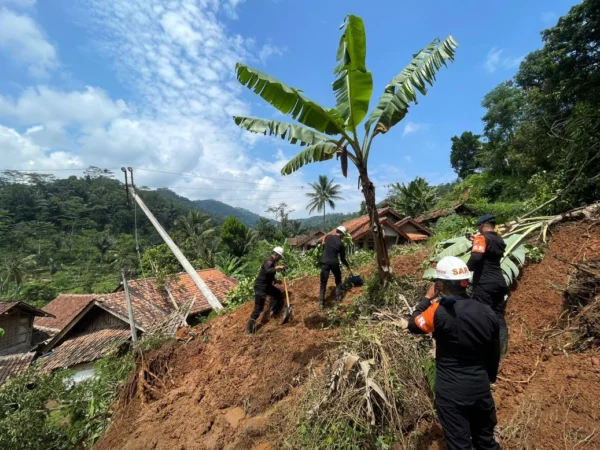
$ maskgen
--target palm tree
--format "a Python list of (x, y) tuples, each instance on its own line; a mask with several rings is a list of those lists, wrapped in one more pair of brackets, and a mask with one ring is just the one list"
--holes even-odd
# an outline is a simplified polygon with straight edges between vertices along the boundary
[(305, 230), (302, 222), (298, 220), (290, 220), (288, 224), (288, 231), (290, 235), (290, 236), (294, 237), (300, 235), (302, 235)]
[(104, 261), (105, 255), (114, 247), (115, 243), (112, 239), (105, 234), (101, 234), (98, 238), (94, 240), (93, 245), (99, 250), (101, 257), (101, 265)]
[(195, 240), (207, 230), (212, 229), (212, 220), (210, 216), (199, 211), (190, 211), (184, 216), (180, 216), (175, 222), (176, 228), (182, 232), (186, 238), (191, 238)]
[(20, 288), (27, 276), (36, 265), (36, 254), (23, 257), (19, 256), (9, 257), (4, 260), (3, 266), (1, 269), (3, 274), (2, 279), (2, 290), (9, 285), (8, 283), (13, 282), (15, 285), (14, 297), (16, 297)]
[(345, 200), (339, 195), (341, 187), (338, 183), (334, 185), (334, 179), (330, 179), (325, 175), (319, 175), (319, 181), (309, 185), (313, 188), (313, 192), (308, 193), (305, 195), (311, 199), (307, 207), (309, 214), (313, 213), (316, 209), (317, 212), (323, 212), (323, 231), (326, 232), (326, 207), (328, 204), (333, 211), (336, 206), (334, 200)]
[(426, 180), (420, 177), (417, 177), (407, 184), (396, 183), (391, 186), (395, 193), (392, 203), (394, 208), (405, 215), (411, 217), (416, 217), (429, 210), (434, 206), (436, 200), (435, 189), (426, 182)]
[(357, 128), (367, 116), (373, 87), (372, 74), (366, 69), (366, 37), (363, 20), (350, 14), (345, 20), (336, 58), (338, 63), (334, 70), (336, 77), (333, 86), (336, 102), (335, 108), (323, 107), (307, 97), (302, 91), (286, 85), (280, 81), (262, 72), (239, 63), (236, 67), (238, 81), (252, 90), (282, 113), (291, 115), (300, 125), (271, 120), (237, 116), (233, 118), (237, 125), (252, 132), (263, 134), (277, 135), (293, 144), (306, 146), (280, 170), (283, 175), (289, 175), (309, 163), (330, 160), (337, 154), (341, 163), (342, 174), (347, 177), (348, 159), (357, 167), (359, 184), (364, 196), (376, 246), (379, 277), (384, 284), (390, 279), (391, 273), (384, 235), (380, 228), (376, 205), (375, 188), (368, 175), (368, 160), (374, 137), (386, 133), (406, 116), (410, 104), (417, 101), (416, 91), (426, 94), (426, 84), (432, 85), (437, 71), (448, 61), (453, 61), (457, 43), (450, 35), (443, 41), (436, 39), (414, 56), (412, 62), (387, 85), (382, 96), (364, 124), (364, 136), (361, 140)]

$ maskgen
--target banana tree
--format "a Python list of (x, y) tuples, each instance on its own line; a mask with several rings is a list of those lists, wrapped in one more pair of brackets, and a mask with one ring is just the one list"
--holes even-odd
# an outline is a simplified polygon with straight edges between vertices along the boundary
[[(524, 240), (527, 234), (513, 234), (504, 236), (506, 248), (503, 258), (501, 260), (501, 266), (505, 280), (508, 286), (512, 285), (519, 275), (520, 272), (519, 267), (524, 266), (526, 255)], [(428, 262), (437, 262), (442, 258), (448, 256), (453, 256), (461, 258), (465, 263), (469, 260), (471, 253), (472, 242), (462, 235), (461, 237), (450, 239), (439, 243), (435, 251), (435, 256)], [(433, 280), (436, 274), (435, 269), (429, 268), (423, 273), (423, 278)]]
[[(253, 91), (281, 112), (289, 115), (302, 125), (258, 118), (234, 116), (234, 120), (237, 125), (251, 132), (278, 136), (288, 141), (305, 147), (281, 169), (282, 175), (288, 175), (310, 163), (330, 160), (336, 155), (340, 161), (343, 176), (347, 177), (348, 159), (354, 164), (358, 172), (358, 185), (363, 193), (374, 236), (380, 280), (385, 282), (389, 279), (391, 272), (383, 231), (380, 226), (376, 207), (375, 188), (368, 174), (368, 160), (373, 140), (377, 135), (386, 133), (406, 116), (410, 104), (417, 101), (417, 91), (425, 96), (428, 84), (432, 86), (437, 71), (448, 61), (453, 61), (457, 44), (451, 35), (442, 41), (436, 39), (415, 55), (411, 63), (389, 82), (377, 104), (367, 118), (373, 86), (372, 74), (366, 68), (366, 35), (362, 19), (349, 14), (345, 19), (337, 53), (337, 65), (334, 69), (335, 80), (332, 85), (337, 105), (333, 108), (323, 107), (307, 97), (301, 90), (291, 87), (264, 73), (240, 63), (236, 65), (237, 78), (240, 83)], [(365, 118), (363, 137), (359, 136), (358, 127)]]

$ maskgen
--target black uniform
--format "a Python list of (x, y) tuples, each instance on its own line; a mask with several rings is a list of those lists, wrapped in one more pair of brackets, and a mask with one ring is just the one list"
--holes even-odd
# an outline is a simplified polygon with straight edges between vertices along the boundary
[(271, 296), (270, 310), (273, 314), (277, 314), (280, 311), (283, 304), (282, 292), (277, 288), (273, 284), (275, 280), (276, 270), (276, 261), (271, 257), (264, 262), (255, 281), (254, 287), (255, 297), (255, 306), (250, 318), (250, 320), (256, 321), (264, 308), (265, 301), (267, 296)]
[(349, 267), (345, 254), (345, 247), (339, 235), (335, 234), (336, 235), (328, 235), (325, 237), (321, 262), (320, 287), (320, 302), (323, 303), (327, 285), (330, 273), (332, 272), (334, 276), (336, 287), (336, 295), (339, 299), (341, 295), (341, 288), (342, 278), (339, 260), (347, 267)]
[(494, 429), (497, 423), (495, 407), (489, 384), (496, 381), (500, 356), (498, 320), (489, 306), (465, 296), (442, 297), (439, 303), (431, 303), (429, 299), (424, 299), (418, 304), (409, 321), (409, 330), (415, 334), (432, 333), (436, 341), (436, 363), (435, 404), (439, 419), (442, 425), (446, 442), (449, 450), (469, 450), (473, 448), (482, 450), (501, 449), (494, 439)]
[(468, 268), (473, 274), (473, 292), (472, 296), (478, 300), (490, 305), (498, 317), (500, 325), (500, 337), (502, 354), (506, 354), (508, 341), (508, 330), (506, 322), (504, 318), (505, 302), (505, 297), (508, 293), (508, 289), (501, 266), (501, 260), (504, 254), (506, 247), (504, 240), (495, 232), (484, 232), (480, 235), (475, 236), (471, 256), (467, 264)]

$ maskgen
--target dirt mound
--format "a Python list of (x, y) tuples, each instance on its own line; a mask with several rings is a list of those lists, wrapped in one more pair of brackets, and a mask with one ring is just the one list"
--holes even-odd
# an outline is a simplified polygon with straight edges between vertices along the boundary
[(576, 353), (570, 347), (568, 336), (570, 329), (569, 313), (571, 300), (565, 294), (570, 275), (576, 270), (570, 263), (579, 263), (597, 259), (600, 252), (600, 227), (598, 223), (578, 222), (556, 230), (543, 260), (538, 264), (529, 264), (524, 270), (518, 286), (508, 299), (507, 316), (510, 333), (508, 357), (501, 363), (499, 380), (494, 394), (498, 410), (498, 417), (504, 448), (539, 448), (547, 449), (600, 448), (600, 435), (597, 431), (600, 417), (597, 395), (600, 390), (600, 359), (595, 351)]
[[(337, 344), (338, 330), (328, 326), (327, 311), (319, 312), (317, 302), (319, 286), (318, 277), (306, 277), (289, 282), (289, 290), (294, 313), (293, 321), (281, 326), (281, 319), (272, 319), (262, 326), (257, 336), (247, 336), (243, 331), (253, 306), (251, 302), (232, 313), (212, 320), (206, 325), (189, 330), (181, 339), (190, 339), (183, 345), (161, 350), (153, 358), (160, 357), (161, 353), (169, 353), (169, 371), (153, 383), (147, 396), (135, 395), (130, 402), (123, 401), (117, 408), (113, 423), (95, 448), (99, 450), (131, 449), (252, 449), (270, 449), (268, 430), (275, 419), (271, 417), (275, 404), (279, 407), (286, 402), (292, 404), (310, 370), (317, 370), (322, 365), (326, 351)], [(398, 257), (394, 261), (394, 273), (416, 275), (420, 271), (424, 254)], [(355, 288), (346, 295), (345, 304), (361, 292), (363, 288)], [(330, 287), (326, 301), (329, 305), (333, 304), (334, 288)], [(139, 383), (132, 381), (125, 391), (130, 393)], [(357, 272), (366, 277), (373, 268), (366, 268)]]

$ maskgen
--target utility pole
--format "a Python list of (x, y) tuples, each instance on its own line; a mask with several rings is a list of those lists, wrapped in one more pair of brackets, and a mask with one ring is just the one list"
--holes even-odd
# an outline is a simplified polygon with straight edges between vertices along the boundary
[(122, 273), (124, 290), (126, 301), (129, 319), (131, 331), (132, 339), (133, 343), (137, 341), (137, 332), (135, 324), (132, 305), (130, 296), (128, 288), (128, 284), (125, 273), (124, 269)]
[[(131, 184), (129, 188), (129, 193), (148, 218), (166, 244), (171, 250), (186, 272), (214, 310), (218, 311), (224, 309), (220, 302), (200, 277), (191, 264), (170, 237), (135, 191), (133, 179), (133, 170), (129, 167), (128, 169), (131, 174)], [(126, 175), (125, 168), (121, 169)]]

